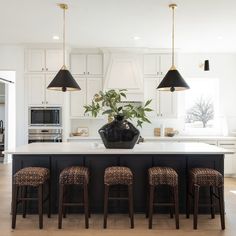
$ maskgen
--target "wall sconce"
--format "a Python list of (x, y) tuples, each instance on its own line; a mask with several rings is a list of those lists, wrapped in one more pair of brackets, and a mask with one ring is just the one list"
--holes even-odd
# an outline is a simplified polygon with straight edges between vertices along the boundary
[(210, 69), (209, 64), (209, 60), (205, 60), (203, 64), (202, 62), (199, 66), (199, 67), (204, 69), (204, 71), (209, 71)]

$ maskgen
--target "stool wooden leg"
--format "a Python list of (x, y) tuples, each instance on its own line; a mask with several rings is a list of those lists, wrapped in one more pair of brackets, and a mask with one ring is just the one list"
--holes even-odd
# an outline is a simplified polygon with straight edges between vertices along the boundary
[(225, 214), (224, 199), (224, 187), (222, 186), (218, 188), (219, 196), (219, 202), (220, 210), (221, 226), (222, 230), (226, 229), (225, 228)]
[(130, 218), (131, 228), (134, 228), (134, 217), (133, 202), (133, 185), (129, 185), (128, 187), (129, 203), (129, 210)]
[[(61, 201), (66, 202), (66, 198), (67, 194), (66, 192), (66, 188), (68, 188), (68, 186), (64, 185), (63, 192), (63, 200)], [(62, 212), (63, 210), (63, 218), (66, 218), (66, 210), (67, 210), (66, 206), (62, 205), (62, 210), (63, 208)]]
[[(22, 200), (22, 204), (23, 212), (22, 217), (25, 218), (26, 216), (27, 201), (26, 200)], [(22, 189), (22, 196), (23, 198), (27, 198), (27, 186), (23, 186)]]
[(104, 201), (104, 223), (103, 227), (106, 228), (107, 228), (107, 221), (108, 207), (108, 200), (109, 190), (109, 186), (107, 185), (105, 185)]
[(194, 185), (194, 219), (193, 223), (194, 221), (193, 225), (194, 229), (197, 229), (198, 211), (199, 197), (199, 190), (200, 186), (198, 185)]
[(154, 192), (154, 187), (155, 186), (151, 185), (149, 187), (149, 229), (152, 229), (152, 224), (153, 212), (153, 208)]
[(42, 184), (38, 186), (38, 203), (39, 219), (39, 228), (42, 229), (43, 227), (43, 186)]
[(178, 190), (178, 186), (174, 186), (173, 188), (174, 196), (174, 201), (175, 213), (176, 229), (179, 229), (179, 205)]
[[(174, 196), (174, 192), (173, 187), (170, 187), (170, 192), (169, 190), (170, 196), (170, 203), (174, 203), (173, 204), (175, 203)], [(173, 218), (173, 206), (170, 206), (170, 218)]]
[(84, 194), (84, 205), (85, 221), (85, 227), (88, 228), (89, 228), (89, 223), (88, 219), (89, 215), (88, 208), (88, 188), (87, 183), (84, 183), (84, 187), (83, 185), (84, 191), (83, 190)]
[(48, 211), (47, 215), (48, 213), (48, 218), (51, 218), (51, 181), (49, 178), (48, 182), (47, 186), (48, 184), (48, 201), (47, 199), (48, 203)]
[(63, 184), (59, 184), (59, 207), (58, 212), (59, 210), (58, 217), (58, 228), (61, 229), (62, 227), (62, 218), (63, 204), (64, 186)]
[(214, 191), (213, 186), (210, 186), (210, 197), (211, 211), (211, 218), (214, 219), (215, 217), (215, 209), (214, 205), (215, 203), (214, 198), (213, 192), (214, 193), (213, 189)]
[(146, 212), (145, 215), (147, 219), (149, 215), (149, 190), (147, 191), (146, 200)]
[(189, 218), (190, 214), (191, 202), (191, 198), (190, 193), (194, 192), (193, 191), (193, 186), (189, 183), (187, 190), (186, 199), (186, 218)]
[(17, 195), (18, 189), (19, 187), (17, 185), (13, 184), (12, 193), (12, 229), (15, 229), (16, 223), (17, 205)]

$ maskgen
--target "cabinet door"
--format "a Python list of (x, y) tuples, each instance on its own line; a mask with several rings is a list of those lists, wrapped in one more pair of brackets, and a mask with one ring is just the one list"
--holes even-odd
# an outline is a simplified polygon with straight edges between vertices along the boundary
[(90, 104), (95, 94), (102, 90), (102, 78), (87, 78), (87, 103)]
[(235, 169), (234, 168), (235, 161), (236, 157), (234, 154), (227, 154), (225, 155), (224, 164), (224, 174), (228, 175), (232, 175), (236, 173)]
[(155, 54), (150, 54), (148, 55), (144, 55), (144, 75), (147, 76), (158, 76), (159, 74), (159, 56), (158, 56)]
[(75, 78), (77, 83), (78, 83), (81, 89), (80, 91), (75, 91), (70, 93), (70, 113), (71, 117), (83, 117), (84, 115), (84, 110), (85, 110), (83, 106), (86, 105), (86, 78)]
[(45, 71), (45, 50), (43, 49), (29, 49), (27, 52), (27, 70), (30, 72), (40, 72)]
[(90, 75), (102, 75), (103, 73), (103, 64), (102, 55), (98, 55), (98, 54), (96, 55), (87, 55), (87, 74)]
[[(91, 104), (93, 98), (95, 94), (102, 90), (102, 78), (87, 78), (87, 94), (86, 98), (87, 104)], [(89, 113), (87, 114), (85, 115), (87, 116), (91, 116), (91, 114)]]
[(63, 65), (63, 54), (62, 50), (56, 49), (46, 49), (46, 57), (45, 70), (51, 72), (58, 72), (61, 68)]
[(81, 75), (85, 75), (86, 73), (86, 55), (82, 54), (71, 54), (70, 61), (71, 72), (72, 74)]
[(51, 105), (63, 105), (64, 97), (64, 93), (61, 91), (48, 90), (47, 87), (53, 79), (55, 75), (54, 74), (52, 75), (47, 75), (46, 78), (45, 89), (44, 87), (45, 91), (45, 103)]
[(163, 117), (167, 118), (171, 118), (176, 116), (176, 110), (177, 98), (176, 94), (169, 91), (158, 91), (159, 95), (160, 112), (160, 116)]
[(150, 105), (148, 106), (153, 110), (152, 112), (148, 112), (148, 117), (157, 117), (155, 116), (159, 115), (159, 94), (156, 89), (158, 83), (157, 80), (159, 79), (155, 78), (144, 78), (144, 97), (145, 101), (152, 99), (152, 101)]
[(170, 54), (164, 54), (160, 56), (160, 76), (163, 77), (164, 77), (171, 67), (172, 63), (172, 58)]
[(28, 103), (31, 105), (43, 105), (45, 102), (45, 79), (44, 75), (39, 75), (31, 74), (33, 75), (29, 75), (26, 77), (27, 83), (28, 99)]

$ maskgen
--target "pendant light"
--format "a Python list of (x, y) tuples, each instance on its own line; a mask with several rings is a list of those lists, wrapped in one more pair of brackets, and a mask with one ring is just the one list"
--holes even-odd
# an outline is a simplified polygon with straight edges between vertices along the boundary
[(61, 9), (63, 9), (63, 65), (62, 67), (48, 86), (47, 89), (61, 91), (65, 92), (68, 91), (76, 91), (81, 90), (81, 89), (73, 77), (70, 72), (67, 68), (65, 64), (65, 12), (68, 8), (69, 7), (65, 4), (58, 4)]
[(174, 63), (174, 11), (177, 6), (176, 4), (170, 4), (169, 6), (172, 10), (173, 11), (172, 18), (172, 65), (170, 69), (165, 76), (158, 86), (157, 89), (161, 91), (172, 91), (170, 92), (185, 90), (190, 88), (176, 68)]

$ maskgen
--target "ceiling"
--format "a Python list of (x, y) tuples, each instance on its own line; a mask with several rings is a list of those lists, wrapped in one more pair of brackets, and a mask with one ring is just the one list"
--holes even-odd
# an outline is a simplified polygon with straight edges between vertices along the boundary
[[(174, 1), (162, 0), (64, 0), (69, 6), (67, 13), (67, 43), (73, 47), (140, 47), (163, 48), (170, 48), (171, 44), (171, 11), (167, 5)], [(176, 0), (178, 7), (176, 11), (176, 47), (184, 51), (199, 52), (236, 52), (236, 13), (235, 15), (236, 4), (236, 0)], [(44, 43), (61, 42), (62, 28), (62, 10), (57, 6), (58, 0), (0, 0), (1, 4), (0, 25), (1, 32), (0, 43), (6, 44), (25, 43)], [(55, 35), (59, 35), (60, 39), (56, 41), (51, 38)], [(134, 41), (134, 37), (139, 37), (140, 39)]]

